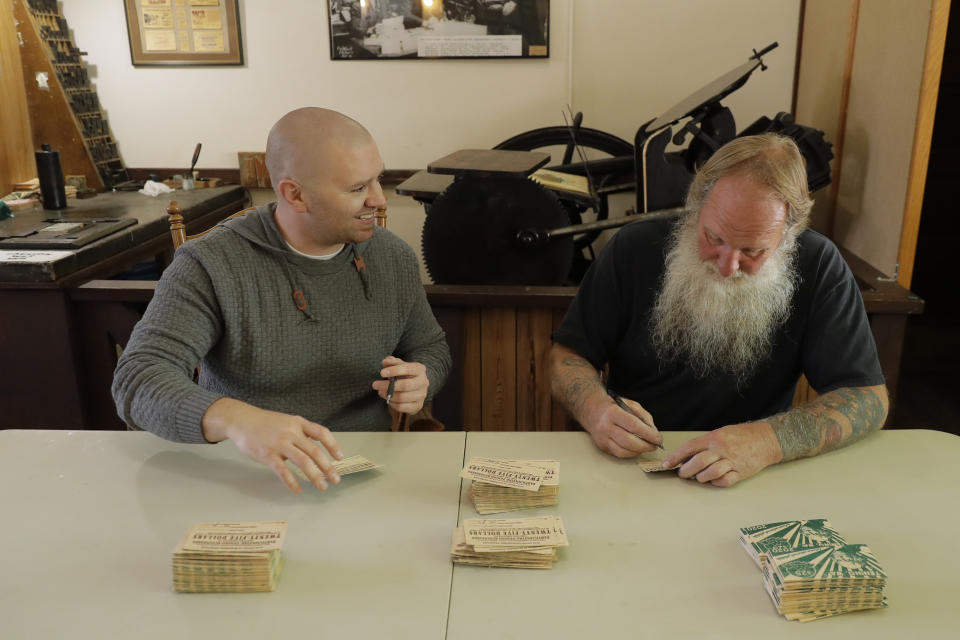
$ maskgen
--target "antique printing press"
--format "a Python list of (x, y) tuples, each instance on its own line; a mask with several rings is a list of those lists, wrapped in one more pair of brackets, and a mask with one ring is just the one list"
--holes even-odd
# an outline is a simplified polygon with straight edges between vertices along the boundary
[[(461, 150), (436, 161), (396, 187), (397, 193), (412, 196), (424, 205), (426, 214), (422, 235), (422, 250), (427, 269), (435, 284), (558, 285), (579, 283), (593, 255), (592, 244), (602, 230), (622, 226), (634, 221), (677, 214), (682, 208), (686, 191), (696, 169), (722, 145), (737, 137), (773, 131), (794, 139), (806, 161), (810, 192), (830, 184), (831, 144), (825, 140), (822, 131), (795, 123), (791, 115), (781, 111), (773, 119), (763, 116), (737, 134), (733, 113), (719, 101), (744, 85), (756, 68), (767, 69), (761, 57), (777, 46), (775, 42), (688, 97), (657, 118), (640, 126), (633, 145), (611, 134), (581, 126), (582, 116), (578, 113), (567, 127), (547, 127), (519, 134), (489, 150)], [(620, 217), (609, 218), (608, 197), (635, 190), (635, 208)], [(560, 163), (544, 168), (551, 160), (550, 154), (535, 150), (560, 145), (566, 146)], [(592, 210), (594, 219), (584, 223), (583, 216)], [(670, 142), (683, 149), (668, 152)], [(587, 154), (607, 156), (587, 159)]]

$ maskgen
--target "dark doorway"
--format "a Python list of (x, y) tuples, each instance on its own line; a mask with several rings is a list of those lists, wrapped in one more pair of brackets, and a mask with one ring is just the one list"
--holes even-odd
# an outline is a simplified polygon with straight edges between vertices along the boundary
[(951, 5), (935, 121), (911, 289), (926, 301), (925, 314), (909, 318), (904, 343), (897, 402), (888, 421), (888, 427), (937, 429), (960, 435), (960, 271), (958, 258), (960, 246), (960, 219), (957, 194), (960, 181), (960, 98), (960, 1), (955, 0)]

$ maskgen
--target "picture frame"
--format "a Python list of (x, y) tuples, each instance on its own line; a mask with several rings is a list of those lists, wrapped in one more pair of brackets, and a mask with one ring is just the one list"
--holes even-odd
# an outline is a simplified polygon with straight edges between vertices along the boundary
[(363, 60), (497, 58), (549, 58), (549, 0), (327, 0), (331, 60)]
[(131, 61), (134, 66), (197, 65), (244, 65), (239, 15), (239, 0), (123, 0), (130, 46)]

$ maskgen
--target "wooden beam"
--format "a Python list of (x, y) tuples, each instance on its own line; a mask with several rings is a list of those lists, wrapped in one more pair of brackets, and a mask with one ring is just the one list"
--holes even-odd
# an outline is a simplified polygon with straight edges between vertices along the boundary
[(835, 238), (835, 222), (837, 201), (841, 182), (843, 153), (850, 94), (850, 88), (853, 71), (860, 6), (860, 0), (852, 0), (848, 17), (848, 22), (845, 57), (841, 83), (841, 92), (836, 139), (833, 147), (834, 157), (834, 162), (829, 199), (827, 230), (827, 235), (831, 238)]
[(898, 254), (899, 270), (897, 280), (905, 289), (910, 287), (912, 279), (931, 144), (950, 9), (950, 0), (933, 0), (931, 10), (913, 143)]
[(13, 13), (13, 5), (7, 2), (0, 4), (0, 61), (2, 61), (2, 73), (0, 73), (0, 94), (3, 104), (0, 115), (0, 196), (9, 193), (15, 183), (36, 177), (37, 173), (33, 151), (32, 137), (21, 62), (20, 49)]

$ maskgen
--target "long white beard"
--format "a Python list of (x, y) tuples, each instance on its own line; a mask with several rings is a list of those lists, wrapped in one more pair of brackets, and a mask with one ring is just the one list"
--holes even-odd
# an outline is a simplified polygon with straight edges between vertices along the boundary
[(714, 263), (701, 261), (698, 253), (696, 217), (690, 215), (671, 236), (662, 286), (654, 307), (651, 319), (653, 344), (660, 359), (687, 362), (699, 378), (722, 372), (733, 374), (741, 385), (749, 380), (759, 364), (769, 356), (774, 333), (789, 317), (797, 279), (796, 265), (796, 235), (788, 230), (781, 244), (754, 275), (738, 272), (724, 279)]

